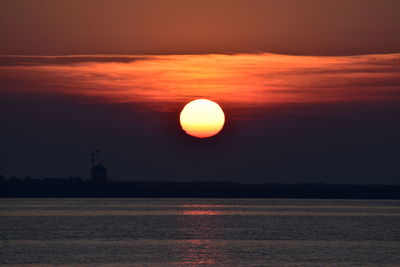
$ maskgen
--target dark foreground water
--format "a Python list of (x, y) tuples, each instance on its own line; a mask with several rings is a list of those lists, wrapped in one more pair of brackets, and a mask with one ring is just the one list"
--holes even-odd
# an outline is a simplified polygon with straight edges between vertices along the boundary
[(317, 200), (237, 199), (0, 199), (0, 266), (52, 266), (56, 265), (75, 266), (205, 266), (209, 265), (226, 266), (400, 266), (400, 201), (354, 200)]

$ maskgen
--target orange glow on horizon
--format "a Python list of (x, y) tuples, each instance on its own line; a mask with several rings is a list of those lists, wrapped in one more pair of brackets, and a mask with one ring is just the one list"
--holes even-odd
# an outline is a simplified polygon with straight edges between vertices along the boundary
[(188, 134), (195, 137), (202, 138), (207, 138), (215, 135), (219, 133), (222, 129), (225, 122), (225, 117), (224, 113), (221, 108), (218, 104), (212, 101), (205, 99), (197, 99), (185, 105), (183, 109), (180, 114), (180, 123), (184, 131)]
[(0, 78), (18, 83), (19, 89), (35, 93), (62, 94), (80, 97), (84, 102), (97, 103), (137, 103), (141, 108), (159, 111), (175, 112), (179, 106), (192, 100), (205, 97), (222, 104), (230, 113), (231, 118), (237, 119), (254, 109), (293, 104), (336, 103), (359, 101), (373, 101), (398, 98), (398, 62), (400, 54), (329, 57), (311, 56), (295, 56), (271, 54), (245, 54), (225, 55), (221, 54), (199, 55), (174, 55), (144, 56), (122, 55), (118, 57), (126, 61), (119, 61), (107, 55), (46, 57), (16, 57), (27, 64), (21, 64), (0, 66)]

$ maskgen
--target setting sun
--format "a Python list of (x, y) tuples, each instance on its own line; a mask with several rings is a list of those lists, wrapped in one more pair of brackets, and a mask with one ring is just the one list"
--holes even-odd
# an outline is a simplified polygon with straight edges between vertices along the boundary
[(213, 136), (220, 132), (223, 127), (225, 120), (225, 116), (223, 111), (220, 106), (216, 103), (212, 101), (205, 99), (198, 99), (188, 103), (183, 109), (180, 114), (180, 123), (183, 130), (188, 134), (195, 137), (201, 138), (205, 138)]

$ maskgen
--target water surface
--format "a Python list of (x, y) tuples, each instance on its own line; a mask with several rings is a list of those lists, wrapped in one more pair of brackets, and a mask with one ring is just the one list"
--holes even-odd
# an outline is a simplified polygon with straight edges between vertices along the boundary
[(0, 264), (7, 266), (51, 266), (55, 265), (80, 266), (204, 266), (210, 265), (243, 266), (393, 266), (400, 264), (400, 201), (354, 200), (317, 200), (235, 199), (2, 199), (0, 203)]

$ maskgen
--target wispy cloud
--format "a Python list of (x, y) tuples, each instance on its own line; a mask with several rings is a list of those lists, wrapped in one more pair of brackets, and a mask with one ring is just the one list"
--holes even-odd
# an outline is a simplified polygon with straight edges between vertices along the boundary
[(0, 87), (2, 92), (13, 92), (37, 94), (58, 94), (73, 95), (108, 103), (134, 102), (142, 104), (150, 109), (169, 110), (176, 108), (176, 103), (182, 103), (195, 98), (210, 98), (232, 108), (264, 108), (269, 105), (276, 104), (301, 103), (306, 104), (368, 101), (400, 98), (400, 54), (373, 55), (338, 57), (292, 56), (269, 54), (248, 54), (226, 55), (213, 54), (206, 55), (132, 56), (61, 56), (57, 57), (7, 56), (0, 57)]

